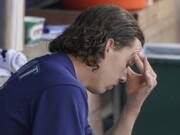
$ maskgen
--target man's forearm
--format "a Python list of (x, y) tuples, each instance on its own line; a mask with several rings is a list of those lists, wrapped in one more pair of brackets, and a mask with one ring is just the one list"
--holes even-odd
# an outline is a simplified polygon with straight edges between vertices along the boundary
[(125, 107), (120, 116), (119, 120), (117, 122), (105, 135), (131, 135), (134, 124), (139, 113), (140, 109), (131, 110), (130, 108), (126, 107)]

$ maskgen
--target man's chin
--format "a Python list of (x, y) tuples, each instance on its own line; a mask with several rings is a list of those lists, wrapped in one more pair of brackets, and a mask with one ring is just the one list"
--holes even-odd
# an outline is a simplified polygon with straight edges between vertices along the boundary
[(106, 87), (107, 91), (112, 90), (114, 86), (113, 85), (111, 86)]
[(88, 91), (94, 94), (102, 94), (106, 92), (108, 90), (105, 89), (100, 89), (102, 90), (98, 89), (100, 90), (95, 89), (97, 90), (93, 89), (88, 89)]

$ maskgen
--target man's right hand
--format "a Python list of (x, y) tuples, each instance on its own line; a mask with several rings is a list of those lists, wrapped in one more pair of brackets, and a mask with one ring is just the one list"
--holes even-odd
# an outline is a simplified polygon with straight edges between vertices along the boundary
[(130, 67), (128, 68), (127, 83), (126, 94), (127, 92), (127, 104), (126, 104), (129, 109), (136, 110), (140, 111), (140, 109), (145, 100), (151, 92), (156, 85), (157, 85), (157, 81), (156, 80), (157, 76), (156, 74), (149, 63), (146, 57), (143, 56), (139, 54), (138, 53), (135, 57), (134, 61), (136, 65), (140, 72), (140, 74), (134, 72)]

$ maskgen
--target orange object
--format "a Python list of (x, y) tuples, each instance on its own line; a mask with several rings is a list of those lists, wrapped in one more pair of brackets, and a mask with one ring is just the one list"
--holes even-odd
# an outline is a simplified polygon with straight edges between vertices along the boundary
[(114, 4), (119, 6), (128, 10), (134, 10), (141, 9), (147, 7), (148, 0), (61, 0), (61, 4), (64, 8), (73, 9), (85, 9), (89, 7), (101, 4)]

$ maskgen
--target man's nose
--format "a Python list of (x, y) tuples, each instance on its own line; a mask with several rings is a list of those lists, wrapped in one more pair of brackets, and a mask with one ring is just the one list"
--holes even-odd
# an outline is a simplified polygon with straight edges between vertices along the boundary
[(119, 78), (119, 82), (121, 83), (125, 83), (127, 81), (127, 77), (125, 76), (123, 76)]
[(121, 83), (125, 83), (127, 80), (127, 70), (125, 70), (123, 74), (119, 79), (120, 84)]

